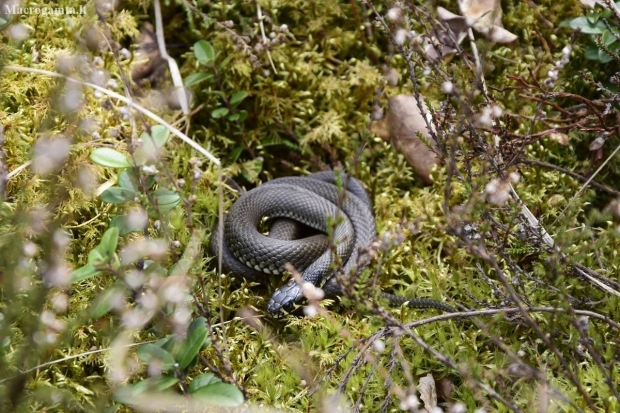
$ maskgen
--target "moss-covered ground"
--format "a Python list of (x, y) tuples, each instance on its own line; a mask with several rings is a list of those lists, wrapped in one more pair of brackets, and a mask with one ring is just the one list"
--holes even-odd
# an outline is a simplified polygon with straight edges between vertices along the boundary
[[(620, 144), (617, 125), (618, 104), (613, 85), (618, 62), (603, 63), (585, 59), (584, 50), (593, 40), (558, 24), (584, 14), (579, 0), (502, 1), (504, 27), (519, 37), (512, 45), (491, 44), (475, 33), (489, 100), (477, 82), (474, 54), (468, 39), (461, 44), (462, 52), (447, 62), (428, 63), (413, 40), (400, 48), (393, 33), (403, 28), (429, 34), (438, 4), (458, 13), (457, 2), (363, 2), (343, 0), (173, 1), (162, 3), (167, 50), (177, 61), (183, 78), (203, 72), (190, 87), (192, 115), (188, 118), (165, 102), (173, 83), (168, 72), (151, 84), (136, 86), (130, 75), (136, 54), (130, 45), (144, 22), (155, 20), (151, 1), (126, 0), (109, 12), (103, 2), (57, 1), (58, 7), (85, 7), (86, 14), (22, 14), (0, 32), (0, 115), (3, 161), (10, 175), (0, 205), (0, 411), (129, 411), (132, 405), (113, 395), (117, 389), (163, 371), (180, 380), (160, 394), (188, 394), (191, 380), (207, 372), (237, 386), (257, 411), (266, 406), (287, 411), (336, 411), (332, 395), (339, 396), (343, 411), (417, 411), (409, 405), (421, 377), (431, 374), (436, 382), (439, 404), (445, 411), (619, 411), (619, 251), (618, 162), (613, 156), (593, 179), (604, 188), (584, 184), (575, 174), (590, 177)], [(349, 299), (325, 301), (328, 312), (315, 317), (291, 316), (273, 318), (264, 312), (269, 295), (284, 279), (271, 279), (262, 286), (218, 274), (208, 245), (221, 206), (225, 212), (238, 194), (229, 180), (219, 201), (217, 165), (172, 136), (156, 160), (134, 170), (136, 196), (119, 203), (104, 202), (100, 193), (116, 183), (122, 169), (102, 166), (90, 159), (94, 148), (112, 148), (135, 160), (133, 145), (152, 120), (88, 86), (27, 69), (41, 69), (94, 83), (134, 100), (176, 126), (221, 161), (223, 175), (247, 189), (273, 178), (341, 167), (361, 180), (371, 193), (377, 229), (385, 244)], [(442, 147), (431, 185), (424, 185), (393, 146), (371, 132), (372, 109), (386, 108), (389, 96), (414, 93), (412, 77), (435, 114)], [(136, 354), (137, 345), (184, 333), (188, 320), (204, 316), (211, 341), (189, 368), (165, 367)], [(385, 310), (372, 300), (375, 278), (380, 288), (404, 295), (437, 299), (472, 310), (512, 308), (511, 312), (436, 321), (408, 328), (409, 324), (438, 314), (404, 308)], [(116, 216), (132, 213), (149, 218), (139, 231), (123, 234), (95, 276), (71, 283), (72, 271), (85, 265)], [(489, 202), (489, 181), (506, 184), (512, 175), (515, 192), (555, 241), (551, 248), (522, 219), (522, 208), (514, 199), (496, 204)], [(164, 240), (165, 252), (148, 245), (133, 262), (120, 252), (147, 238)], [(543, 83), (569, 43), (570, 60), (550, 89)], [(482, 125), (473, 121), (492, 101), (503, 111), (494, 125)], [(165, 209), (152, 195), (158, 187), (179, 193), (178, 205)], [(193, 46), (204, 39), (215, 54), (202, 59)], [(382, 19), (391, 7), (403, 8), (403, 22)], [(266, 38), (277, 39), (266, 47), (259, 22), (259, 9)], [(44, 2), (24, 1), (22, 6), (45, 7)], [(600, 149), (591, 145), (599, 137), (605, 138)], [(444, 94), (448, 80), (455, 93)], [(390, 68), (397, 80), (386, 80)]]

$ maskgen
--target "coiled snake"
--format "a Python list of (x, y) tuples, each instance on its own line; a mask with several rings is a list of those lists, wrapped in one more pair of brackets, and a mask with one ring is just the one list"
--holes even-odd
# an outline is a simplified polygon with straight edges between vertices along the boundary
[[(361, 255), (376, 236), (376, 231), (369, 198), (361, 183), (357, 180), (344, 174), (340, 176), (330, 170), (313, 174), (306, 177), (285, 177), (272, 180), (241, 195), (227, 214), (224, 225), (224, 238), (222, 242), (222, 262), (225, 270), (248, 279), (260, 282), (268, 275), (280, 275), (286, 272), (285, 265), (289, 263), (300, 272), (303, 280), (323, 289), (326, 297), (334, 297), (341, 293), (340, 285), (332, 267), (332, 250), (326, 234), (331, 233), (332, 244), (343, 266), (342, 270), (346, 277), (354, 271), (361, 271), (365, 261)], [(289, 310), (303, 298), (302, 287), (292, 279), (275, 292), (270, 299), (267, 308), (270, 313), (277, 313), (282, 309)], [(433, 308), (453, 313), (453, 308), (442, 302), (428, 299), (407, 298), (381, 292), (391, 305), (400, 305), (406, 302), (413, 308)], [(216, 228), (211, 243), (213, 253), (217, 256), (219, 252), (219, 236)], [(266, 217), (270, 235), (262, 235), (261, 226)], [(346, 190), (339, 189), (337, 180), (341, 182)]]

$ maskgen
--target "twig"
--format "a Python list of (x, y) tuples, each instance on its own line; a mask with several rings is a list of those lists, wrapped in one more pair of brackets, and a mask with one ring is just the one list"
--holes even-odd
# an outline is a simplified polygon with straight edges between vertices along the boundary
[[(264, 18), (260, 4), (259, 4), (257, 0), (257, 12), (259, 23), (259, 25), (263, 39), (263, 43), (264, 42), (266, 47), (268, 46), (269, 42), (265, 33), (264, 24)], [(268, 58), (268, 59), (273, 70), (275, 75), (277, 75), (277, 71), (274, 63), (271, 56), (270, 52), (267, 48), (266, 50)]]
[(155, 17), (156, 27), (156, 36), (159, 50), (161, 57), (167, 61), (169, 66), (175, 90), (176, 95), (184, 115), (189, 116), (189, 101), (178, 66), (175, 60), (168, 55), (164, 37), (164, 31), (162, 19), (161, 8), (159, 0), (154, 0)]
[(572, 204), (583, 192), (590, 183), (607, 164), (620, 150), (620, 144), (614, 150), (592, 175), (586, 181), (579, 190), (567, 204), (565, 208), (562, 211), (556, 218), (552, 225), (555, 225), (561, 217), (563, 217), (567, 210)]
[(137, 110), (158, 123), (164, 126), (173, 134), (190, 146), (206, 157), (217, 166), (221, 166), (220, 160), (173, 126), (151, 111), (145, 108), (128, 98), (110, 90), (89, 82), (86, 82), (73, 78), (55, 72), (39, 69), (24, 67), (7, 65), (2, 69), (18, 72), (22, 72), (42, 74), (47, 76), (65, 79), (67, 82), (74, 83), (89, 87), (125, 103), (130, 107)]
[[(584, 176), (562, 167), (552, 164), (537, 160), (531, 159), (523, 159), (518, 162), (522, 163), (539, 166), (557, 171), (565, 174), (570, 176), (583, 182), (587, 182), (588, 178), (584, 177)], [(600, 183), (594, 181), (590, 181), (591, 185), (600, 189), (608, 193), (616, 196), (620, 196), (620, 192), (610, 187)]]

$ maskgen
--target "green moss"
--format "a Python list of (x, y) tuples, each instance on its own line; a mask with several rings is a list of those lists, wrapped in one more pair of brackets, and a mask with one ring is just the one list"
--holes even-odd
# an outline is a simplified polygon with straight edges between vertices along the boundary
[[(479, 230), (499, 268), (531, 305), (564, 307), (567, 294), (596, 304), (592, 309), (618, 320), (618, 301), (567, 271), (572, 262), (585, 265), (612, 279), (618, 270), (616, 219), (601, 211), (610, 198), (590, 189), (568, 204), (582, 184), (554, 170), (513, 166), (522, 179), (513, 186), (525, 204), (537, 215), (567, 256), (564, 262), (518, 237), (517, 207), (501, 209), (482, 203), (484, 187), (495, 174), (487, 154), (465, 133), (456, 167), (466, 177), (465, 157), (471, 165), (472, 178), (451, 180), (449, 199), (444, 200), (448, 174), (444, 165), (434, 172), (434, 185), (421, 188), (402, 155), (368, 132), (369, 114), (382, 81), (383, 64), (389, 63), (402, 75), (399, 85), (386, 88), (379, 101), (384, 106), (388, 96), (411, 92), (405, 59), (392, 53), (386, 33), (372, 25), (373, 15), (356, 2), (259, 1), (268, 18), (264, 23), (268, 35), (286, 23), (285, 40), (270, 49), (276, 75), (266, 53), (255, 46), (261, 41), (254, 2), (215, 3), (200, 14), (182, 4), (165, 5), (167, 43), (184, 42), (184, 54), (178, 56), (183, 76), (202, 70), (215, 76), (193, 87), (194, 106), (205, 105), (192, 118), (189, 135), (223, 161), (225, 173), (249, 188), (269, 178), (340, 165), (363, 180), (372, 194), (378, 232), (396, 231), (399, 223), (414, 223), (418, 233), (406, 232), (403, 242), (380, 255), (379, 282), (382, 287), (402, 294), (458, 302), (471, 308), (507, 306), (506, 291), (490, 264), (476, 259), (451, 230), (455, 219), (481, 224)], [(74, 113), (63, 113), (58, 104), (68, 85), (64, 80), (4, 69), (0, 83), (0, 113), (6, 141), (2, 147), (10, 171), (29, 161), (38, 138), (69, 139), (72, 145), (67, 162), (55, 173), (44, 177), (26, 169), (10, 179), (0, 217), (1, 327), (11, 343), (1, 348), (0, 376), (9, 377), (48, 361), (111, 346), (122, 327), (122, 310), (94, 319), (90, 314), (96, 301), (113, 286), (123, 292), (126, 308), (135, 307), (142, 291), (128, 291), (122, 273), (111, 271), (65, 288), (48, 288), (40, 281), (46, 265), (61, 257), (71, 269), (84, 265), (114, 217), (139, 206), (133, 203), (111, 206), (81, 187), (80, 174), (93, 176), (96, 186), (116, 180), (119, 171), (94, 165), (88, 157), (94, 147), (107, 146), (128, 154), (128, 143), (142, 132), (141, 120), (134, 129), (119, 116), (122, 103), (110, 100), (112, 111), (90, 90), (84, 90), (82, 106)], [(328, 318), (259, 318), (260, 333), (236, 316), (238, 308), (253, 307), (262, 314), (268, 294), (283, 281), (274, 279), (262, 287), (228, 278), (218, 279), (206, 245), (218, 218), (217, 171), (213, 165), (195, 165), (196, 152), (172, 138), (157, 166), (156, 186), (169, 188), (182, 177), (181, 193), (188, 205), (150, 219), (147, 234), (170, 240), (170, 251), (158, 261), (165, 275), (197, 233), (206, 240), (189, 271), (193, 312), (210, 305), (209, 322), (227, 322), (213, 331), (224, 342), (232, 376), (227, 378), (243, 386), (250, 401), (293, 411), (317, 410), (324, 396), (342, 387), (345, 399), (354, 404), (363, 387), (362, 410), (377, 411), (386, 396), (385, 377), (390, 368), (393, 382), (404, 389), (409, 384), (402, 366), (389, 367), (395, 337), (385, 336), (386, 351), (373, 351), (342, 381), (359, 351), (347, 352), (385, 325), (362, 306), (333, 305)], [(537, 408), (541, 384), (527, 378), (504, 378), (513, 361), (494, 339), (519, 353), (570, 401), (582, 406), (582, 397), (560, 368), (557, 355), (539, 341), (530, 327), (497, 317), (480, 319), (484, 330), (467, 323), (441, 322), (415, 328), (417, 335), (468, 373), (464, 376), (428, 354), (408, 336), (398, 339), (403, 359), (415, 381), (427, 373), (455, 384), (452, 400), (462, 401), (470, 411), (485, 405), (489, 410), (508, 410), (471, 385), (473, 378), (509, 397), (526, 412)], [(527, 2), (504, 2), (504, 26), (520, 38), (511, 48), (477, 41), (486, 66), (485, 77), (492, 97), (507, 113), (532, 117), (539, 109), (535, 100), (524, 98), (515, 76), (530, 80), (531, 72), (542, 79), (570, 39), (570, 31), (556, 29), (558, 22), (582, 13), (577, 0), (566, 3), (544, 0), (537, 11), (554, 25), (548, 27)], [(27, 375), (20, 410), (101, 410), (112, 405), (111, 357), (105, 351), (43, 367)], [(101, 28), (90, 7), (87, 16), (18, 17), (32, 32), (22, 45), (0, 42), (0, 64), (55, 71), (68, 56), (101, 57), (104, 67), (117, 82), (130, 69), (128, 61), (117, 63), (110, 52), (86, 50), (79, 42), (90, 27)], [(545, 139), (525, 146), (530, 157), (582, 172), (590, 163), (588, 146), (595, 136), (589, 131), (570, 132), (568, 147)], [(582, 58), (584, 44), (580, 39), (555, 89), (593, 98), (597, 92), (580, 70), (599, 80), (610, 70)], [(568, 316), (534, 313), (533, 318), (565, 358), (573, 362), (581, 337)], [(589, 357), (580, 357), (573, 367), (597, 408), (613, 411), (619, 408), (600, 370)], [(54, 344), (31, 341), (44, 309), (54, 311), (53, 296), (64, 291), (68, 294), (68, 309), (57, 316), (67, 325)], [(126, 10), (114, 14), (106, 22), (112, 39), (123, 44), (135, 34), (149, 2), (129, 1)], [(615, 331), (590, 319), (592, 344), (617, 376)], [(162, 306), (160, 317), (131, 334), (137, 343), (170, 335), (173, 306)], [(446, 97), (439, 89), (443, 79), (436, 71), (426, 77), (420, 64), (414, 73), (435, 110)], [(470, 90), (475, 76), (460, 57), (439, 67), (452, 75), (459, 90)], [(244, 122), (210, 116), (239, 90), (250, 95), (232, 111), (248, 113)], [(217, 52), (213, 67), (201, 66), (188, 47), (199, 38), (209, 41)], [(544, 131), (543, 123), (515, 117), (501, 127), (520, 134)], [(451, 100), (447, 122), (458, 126), (468, 102)], [(429, 315), (419, 310), (393, 309), (396, 318), (408, 322)], [(620, 172), (613, 161), (596, 179), (612, 185)], [(225, 365), (213, 346), (202, 353), (209, 363), (224, 371)], [(72, 238), (67, 248), (59, 248), (54, 241), (55, 228), (63, 228)], [(506, 225), (502, 239), (493, 239), (489, 216)], [(33, 213), (46, 206), (43, 229), (35, 231)], [(28, 240), (34, 240), (40, 252), (32, 259), (23, 254)], [(96, 120), (99, 140), (79, 120)], [(142, 364), (124, 383), (146, 377)], [(413, 28), (420, 34), (430, 22), (411, 19)], [(136, 233), (121, 237), (121, 247), (130, 245), (139, 237)], [(209, 370), (200, 361), (187, 378)], [(552, 400), (557, 411), (571, 411), (565, 402)], [(171, 110), (158, 111), (168, 122), (177, 119)], [(231, 32), (214, 23), (229, 20), (234, 22)], [(1, 382), (0, 401), (13, 389)], [(226, 189), (224, 207), (230, 207), (234, 194)], [(447, 220), (443, 202), (456, 214)], [(310, 397), (314, 384), (321, 384), (321, 391)], [(376, 4), (382, 14), (392, 5)], [(482, 96), (473, 97), (474, 108), (482, 102)], [(373, 267), (360, 279), (371, 280)], [(390, 409), (400, 404), (393, 394)], [(363, 25), (374, 28), (370, 39)], [(487, 145), (494, 140), (490, 134), (483, 136)], [(560, 114), (547, 108), (549, 118)], [(568, 98), (559, 105), (575, 104)], [(454, 11), (452, 3), (439, 2)], [(606, 145), (617, 145), (615, 136)], [(140, 101), (149, 106), (148, 95)]]

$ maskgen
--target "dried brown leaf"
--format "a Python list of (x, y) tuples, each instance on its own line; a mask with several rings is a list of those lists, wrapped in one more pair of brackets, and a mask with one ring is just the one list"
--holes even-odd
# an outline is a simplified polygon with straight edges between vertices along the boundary
[[(438, 164), (438, 160), (433, 150), (419, 138), (420, 134), (424, 137), (427, 142), (432, 144), (432, 138), (427, 127), (426, 121), (420, 112), (415, 97), (408, 95), (399, 95), (390, 98), (386, 116), (383, 121), (372, 129), (380, 136), (384, 138), (386, 129), (392, 143), (396, 150), (402, 154), (418, 176), (428, 184), (433, 183), (430, 174), (433, 167)], [(424, 114), (429, 115), (428, 109), (423, 102)]]
[(433, 412), (437, 407), (437, 396), (436, 392), (435, 381), (432, 374), (427, 374), (429, 375), (420, 378), (418, 385), (418, 390), (420, 393), (420, 399), (423, 401), (425, 409), (429, 412)]
[(516, 40), (517, 36), (503, 28), (501, 19), (502, 15), (501, 5), (499, 0), (459, 0), (460, 16), (441, 7), (437, 7), (437, 12), (440, 19), (448, 24), (450, 28), (455, 34), (459, 43), (466, 37), (466, 33), (469, 27), (484, 35), (488, 39), (495, 43), (510, 43)]

